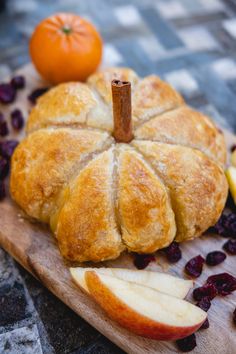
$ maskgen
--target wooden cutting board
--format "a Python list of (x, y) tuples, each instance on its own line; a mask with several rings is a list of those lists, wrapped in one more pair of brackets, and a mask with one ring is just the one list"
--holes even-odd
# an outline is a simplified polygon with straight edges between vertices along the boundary
[[(30, 222), (19, 208), (7, 197), (0, 205), (0, 245), (34, 276), (38, 279), (52, 292), (79, 315), (126, 352), (135, 354), (156, 353), (178, 353), (175, 344), (171, 342), (160, 342), (139, 337), (122, 328), (108, 318), (104, 312), (94, 302), (90, 297), (77, 288), (72, 281), (68, 268), (60, 255), (54, 238), (46, 226)], [(233, 354), (236, 350), (236, 329), (232, 322), (232, 313), (236, 305), (236, 293), (225, 298), (215, 298), (209, 312), (210, 329), (197, 332), (197, 341), (198, 345), (192, 353), (203, 354), (219, 353), (224, 354)], [(208, 235), (181, 245), (183, 257), (177, 264), (171, 266), (166, 263), (161, 254), (157, 253), (157, 263), (151, 263), (147, 269), (154, 271), (159, 270), (184, 277), (183, 268), (188, 259), (199, 254), (205, 256), (210, 251), (221, 249), (222, 245), (226, 240), (217, 236)], [(16, 107), (22, 109), (26, 118), (31, 106), (27, 100), (28, 93), (35, 88), (48, 86), (38, 76), (30, 64), (17, 72), (26, 76), (27, 82), (26, 89), (18, 91), (17, 101), (8, 107), (0, 107), (0, 111), (5, 111), (6, 116), (9, 116), (9, 111)], [(203, 273), (196, 282), (196, 286), (202, 284), (209, 275), (226, 271), (236, 276), (236, 257), (228, 256), (223, 264), (212, 268), (205, 266)], [(129, 268), (133, 267), (131, 255), (125, 254), (115, 261), (105, 262), (105, 266), (120, 266)], [(226, 131), (226, 139), (229, 146), (236, 142), (236, 137)]]

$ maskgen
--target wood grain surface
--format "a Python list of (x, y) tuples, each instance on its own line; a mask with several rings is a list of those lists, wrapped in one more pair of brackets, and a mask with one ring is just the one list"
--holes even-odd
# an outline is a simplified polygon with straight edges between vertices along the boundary
[[(174, 343), (170, 342), (160, 342), (139, 337), (122, 328), (108, 318), (104, 312), (94, 303), (92, 299), (75, 286), (71, 278), (68, 268), (59, 253), (54, 237), (46, 226), (30, 221), (8, 196), (0, 205), (0, 245), (10, 254), (25, 268), (38, 279), (52, 292), (79, 315), (112, 341), (128, 353), (141, 354), (150, 353), (177, 353), (178, 351)], [(236, 352), (236, 329), (232, 322), (232, 313), (236, 305), (236, 293), (227, 297), (214, 299), (209, 313), (210, 329), (197, 332), (197, 347), (191, 352), (197, 354), (232, 354)], [(198, 239), (181, 244), (183, 258), (175, 265), (170, 265), (165, 262), (161, 253), (157, 253), (157, 263), (151, 263), (147, 269), (154, 271), (159, 270), (184, 277), (183, 268), (188, 259), (199, 254), (205, 256), (210, 251), (220, 249), (226, 240), (216, 235), (205, 235)], [(30, 64), (19, 71), (27, 77), (27, 88), (19, 93), (14, 106), (23, 110), (24, 114), (27, 115), (30, 107), (26, 97), (33, 88), (43, 87), (47, 85), (37, 75)], [(209, 275), (226, 271), (236, 276), (236, 258), (229, 255), (224, 263), (215, 267), (205, 267), (202, 276), (196, 280), (195, 286), (202, 284)], [(132, 255), (125, 254), (115, 261), (105, 262), (105, 266), (121, 267), (133, 268)], [(236, 139), (232, 134), (226, 132), (226, 139), (229, 147)], [(9, 108), (5, 108), (6, 115)], [(189, 299), (193, 301), (190, 294)]]

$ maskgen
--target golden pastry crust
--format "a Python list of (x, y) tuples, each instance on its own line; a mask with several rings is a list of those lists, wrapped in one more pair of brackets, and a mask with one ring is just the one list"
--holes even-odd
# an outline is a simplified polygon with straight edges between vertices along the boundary
[(73, 261), (92, 261), (96, 262), (112, 258), (117, 258), (124, 248), (114, 217), (113, 184), (114, 157), (112, 149), (101, 154), (87, 165), (75, 180), (71, 183), (69, 195), (65, 204), (62, 208), (59, 217), (56, 233), (60, 249), (63, 256)]
[[(226, 150), (224, 138), (209, 118), (187, 107), (182, 97), (169, 85), (153, 75), (140, 80), (135, 72), (126, 68), (111, 68), (95, 74), (89, 78), (87, 84), (71, 83), (62, 84), (52, 89), (40, 98), (30, 114), (27, 128), (29, 134), (15, 150), (12, 160), (10, 187), (12, 197), (29, 215), (41, 221), (49, 223), (57, 238), (62, 255), (70, 260), (77, 261), (99, 261), (117, 258), (124, 249), (141, 253), (153, 252), (168, 245), (176, 237), (177, 241), (187, 240), (198, 236), (217, 221), (227, 197), (227, 183), (221, 166), (225, 163)], [(113, 124), (111, 94), (111, 82), (113, 78), (132, 82), (134, 140), (129, 144), (116, 144), (112, 138)]]
[(29, 135), (16, 149), (13, 156), (11, 166), (11, 170), (10, 186), (12, 198), (31, 216), (45, 222), (49, 221), (50, 215), (56, 207), (55, 203), (58, 195), (63, 187), (68, 182), (75, 172), (77, 173), (83, 161), (88, 158), (92, 158), (91, 154), (99, 151), (110, 146), (113, 140), (106, 132), (97, 132), (86, 130), (74, 130), (70, 128), (50, 128), (46, 129), (41, 129)]
[(132, 70), (128, 68), (109, 68), (94, 74), (90, 76), (87, 82), (90, 88), (94, 95), (100, 103), (100, 107), (102, 108), (102, 114), (97, 114), (97, 108), (91, 111), (88, 117), (87, 121), (87, 125), (93, 127), (108, 130), (106, 131), (113, 132), (113, 121), (112, 106), (111, 83), (112, 79), (118, 79), (124, 81), (130, 81), (133, 89), (134, 89), (138, 81), (138, 77), (136, 73)]
[(122, 239), (128, 249), (140, 253), (150, 253), (154, 252), (158, 249), (168, 246), (173, 240), (175, 236), (176, 230), (174, 214), (171, 207), (169, 197), (165, 187), (157, 176), (137, 152), (122, 144), (118, 148), (118, 193), (117, 198), (120, 220)]
[(163, 81), (158, 77), (154, 75), (152, 75), (145, 78), (139, 82), (135, 89), (133, 96), (133, 118), (134, 126), (139, 124), (153, 117), (166, 111), (174, 109), (184, 104), (184, 101), (180, 94), (176, 91), (167, 83)]
[(201, 113), (194, 110), (187, 106), (183, 106), (153, 118), (136, 129), (134, 135), (136, 139), (155, 141), (181, 145), (198, 149), (205, 153), (210, 157), (216, 160), (223, 165), (226, 163), (226, 149), (224, 148), (225, 144), (223, 135), (211, 120), (206, 116)]
[(94, 74), (90, 76), (87, 82), (89, 86), (98, 92), (98, 93), (106, 103), (107, 104), (111, 106), (112, 104), (111, 86), (111, 82), (113, 79), (117, 79), (123, 81), (127, 81), (131, 82), (132, 89), (135, 89), (139, 79), (137, 75), (132, 69), (128, 68), (121, 68), (115, 67), (117, 68), (109, 68)]
[(220, 166), (198, 150), (180, 146), (154, 142), (146, 141), (133, 141), (133, 145), (148, 159), (164, 183), (169, 189), (173, 209), (175, 213), (177, 228), (176, 241), (182, 241), (194, 238), (202, 234), (210, 225), (214, 225), (220, 216), (226, 200), (228, 191), (228, 187), (224, 172)]
[(51, 89), (39, 98), (36, 106), (32, 110), (29, 116), (27, 127), (27, 133), (49, 126), (60, 126), (85, 125), (89, 115), (93, 115), (93, 110), (95, 110), (97, 115), (97, 119), (106, 115), (107, 111), (103, 111), (103, 107), (86, 84), (82, 83), (71, 82), (61, 84)]

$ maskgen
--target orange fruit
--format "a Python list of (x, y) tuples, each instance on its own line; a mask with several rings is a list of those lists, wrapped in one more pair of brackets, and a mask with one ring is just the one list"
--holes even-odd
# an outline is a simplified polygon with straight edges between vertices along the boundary
[(102, 55), (102, 40), (99, 34), (93, 25), (79, 16), (74, 14), (64, 13), (57, 13), (45, 19), (36, 26), (30, 41), (30, 53), (33, 63), (40, 74), (47, 80), (54, 84), (69, 81), (85, 81), (87, 77), (95, 71), (100, 63)]

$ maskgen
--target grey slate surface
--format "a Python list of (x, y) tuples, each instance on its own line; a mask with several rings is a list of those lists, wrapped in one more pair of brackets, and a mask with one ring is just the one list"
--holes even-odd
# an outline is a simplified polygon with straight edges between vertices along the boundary
[[(105, 42), (104, 65), (123, 65), (132, 66), (141, 76), (156, 73), (176, 87), (193, 106), (211, 115), (219, 125), (236, 131), (236, 1), (231, 0), (100, 0), (8, 0), (6, 10), (0, 13), (0, 79), (29, 60), (28, 51), (28, 39), (35, 25), (43, 18), (57, 11), (66, 11), (75, 12), (93, 21), (103, 36)], [(83, 320), (76, 315), (0, 249), (0, 353), (15, 354), (84, 353), (89, 354), (112, 353), (123, 353), (115, 346)]]

